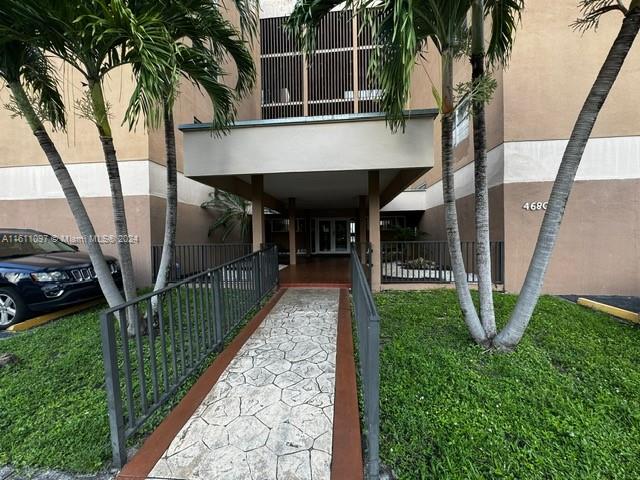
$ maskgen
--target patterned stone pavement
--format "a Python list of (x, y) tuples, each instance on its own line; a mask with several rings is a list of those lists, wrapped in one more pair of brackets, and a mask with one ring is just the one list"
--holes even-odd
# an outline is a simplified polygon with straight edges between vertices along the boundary
[(329, 480), (332, 442), (336, 344), (339, 293), (338, 289), (288, 289), (224, 372), (204, 401), (176, 437), (150, 474), (151, 478), (226, 480)]

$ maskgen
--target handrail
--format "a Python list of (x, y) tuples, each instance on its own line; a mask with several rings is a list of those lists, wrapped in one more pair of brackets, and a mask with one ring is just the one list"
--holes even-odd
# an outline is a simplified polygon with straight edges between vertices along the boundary
[(351, 270), (352, 294), (356, 327), (358, 348), (359, 370), (364, 403), (363, 417), (365, 441), (365, 476), (367, 480), (378, 480), (380, 467), (379, 452), (379, 431), (380, 427), (379, 412), (379, 398), (380, 382), (379, 361), (380, 339), (380, 320), (369, 284), (354, 244), (352, 245), (350, 258), (351, 264)]
[(101, 332), (113, 463), (120, 468), (127, 460), (126, 441), (145, 424), (156, 411), (172, 400), (178, 390), (204, 363), (213, 353), (221, 350), (240, 325), (278, 284), (278, 259), (277, 248), (272, 246), (204, 271), (155, 292), (149, 293), (105, 311), (101, 313)]

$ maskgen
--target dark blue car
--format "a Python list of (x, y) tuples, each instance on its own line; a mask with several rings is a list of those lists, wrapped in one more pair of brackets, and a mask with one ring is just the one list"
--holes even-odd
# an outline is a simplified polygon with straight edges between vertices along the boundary
[[(87, 254), (79, 251), (77, 247), (69, 245), (49, 235), (32, 230), (12, 229), (0, 229), (0, 330), (24, 320), (35, 313), (48, 311), (68, 306), (101, 296), (101, 292), (94, 269)], [(106, 257), (117, 285), (121, 286), (121, 276), (118, 263), (114, 257)]]

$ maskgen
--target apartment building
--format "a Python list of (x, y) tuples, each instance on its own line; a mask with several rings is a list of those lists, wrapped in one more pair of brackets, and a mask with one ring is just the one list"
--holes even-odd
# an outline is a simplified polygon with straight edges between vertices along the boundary
[[(129, 69), (123, 68), (112, 73), (105, 85), (105, 95), (109, 105), (115, 145), (118, 155), (137, 283), (141, 286), (150, 285), (152, 280), (151, 245), (162, 244), (164, 232), (166, 188), (165, 147), (163, 129), (148, 131), (141, 122), (133, 132), (121, 124), (134, 85)], [(46, 158), (25, 121), (15, 117), (6, 109), (0, 107), (0, 227), (30, 228), (57, 235), (82, 248), (82, 240), (62, 191)], [(52, 137), (83, 199), (105, 252), (116, 256), (110, 189), (98, 133), (93, 123), (81, 115), (77, 102), (85, 94), (81, 75), (68, 66), (60, 66), (61, 85), (68, 116), (68, 129), (64, 132), (53, 132)], [(178, 177), (178, 217), (177, 242), (181, 244), (201, 244), (217, 240), (207, 235), (213, 220), (213, 214), (199, 206), (209, 198), (212, 188), (184, 176), (183, 135), (176, 129)], [(211, 119), (211, 103), (191, 84), (185, 80), (180, 87), (180, 94), (174, 109), (175, 124)], [(258, 93), (254, 93), (238, 106), (238, 119), (255, 118), (259, 115)], [(0, 89), (0, 105), (4, 106), (10, 100), (8, 89)], [(231, 69), (230, 82), (235, 80)], [(232, 21), (236, 14), (229, 11)]]
[[(346, 11), (332, 12), (319, 28), (316, 54), (305, 56), (281, 26), (295, 4), (294, 0), (270, 0), (261, 3), (261, 34), (253, 49), (259, 69), (258, 89), (239, 106), (238, 120), (227, 137), (211, 137), (205, 123), (210, 117), (208, 102), (192, 87), (185, 85), (176, 108), (180, 200), (178, 242), (195, 244), (213, 241), (207, 235), (212, 216), (198, 206), (217, 187), (252, 200), (253, 247), (275, 242), (292, 265), (310, 255), (317, 259), (348, 254), (350, 242), (371, 243), (373, 260), (372, 287), (379, 289), (384, 278), (383, 241), (393, 239), (398, 226), (416, 230), (424, 241), (444, 241), (440, 160), (440, 127), (430, 82), (439, 83), (439, 59), (434, 49), (428, 49), (415, 67), (405, 133), (391, 134), (378, 107), (379, 87), (366, 75), (375, 40), (364, 19)], [(506, 291), (518, 291), (524, 278), (555, 173), (575, 118), (620, 23), (614, 16), (603, 21), (598, 32), (576, 33), (569, 26), (578, 14), (576, 3), (541, 0), (528, 4), (508, 69), (496, 73), (499, 88), (487, 109), (492, 241), (501, 242), (502, 281)], [(581, 166), (545, 284), (546, 293), (640, 294), (640, 120), (640, 90), (633, 85), (640, 72), (640, 51), (635, 47), (596, 126)], [(0, 113), (3, 137), (0, 147), (0, 226), (34, 228), (60, 235), (77, 235), (72, 217), (51, 170), (27, 127), (4, 111)], [(120, 158), (130, 231), (140, 239), (133, 249), (140, 284), (151, 282), (150, 245), (161, 243), (164, 220), (164, 148), (162, 132), (129, 131), (122, 126), (113, 134)], [(84, 198), (99, 233), (113, 232), (108, 184), (97, 136), (89, 122), (71, 114), (69, 130), (54, 137)], [(473, 157), (470, 119), (461, 110), (456, 119), (456, 184), (462, 241), (473, 241)], [(121, 118), (131, 86), (127, 74), (117, 75), (108, 83), (114, 118)], [(80, 85), (76, 74), (66, 71), (65, 95), (71, 110)], [(455, 71), (459, 82), (469, 78), (470, 67), (462, 60)]]
[[(508, 68), (497, 74), (498, 90), (487, 112), (488, 136), (488, 170), (489, 174), (492, 240), (504, 240), (504, 278), (507, 291), (518, 291), (526, 274), (553, 181), (577, 115), (620, 27), (621, 18), (617, 15), (605, 16), (598, 30), (580, 33), (569, 27), (579, 14), (575, 1), (538, 0), (527, 4)], [(544, 291), (557, 294), (603, 294), (638, 295), (640, 291), (640, 112), (636, 107), (640, 99), (640, 90), (637, 83), (640, 73), (640, 48), (635, 45), (599, 117), (580, 166), (545, 282)], [(473, 147), (469, 119), (460, 119), (458, 126), (455, 179), (462, 239), (473, 240)], [(434, 239), (444, 238), (441, 179), (439, 165), (426, 174), (426, 211), (419, 225)], [(420, 94), (413, 97), (420, 102)]]

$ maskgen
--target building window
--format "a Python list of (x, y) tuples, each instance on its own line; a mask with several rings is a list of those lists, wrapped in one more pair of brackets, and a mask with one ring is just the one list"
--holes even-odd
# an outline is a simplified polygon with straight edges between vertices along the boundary
[(271, 231), (274, 233), (281, 233), (288, 232), (289, 228), (289, 220), (285, 218), (273, 218), (275, 219), (271, 219)]
[[(289, 231), (289, 218), (270, 218), (271, 232), (276, 233), (285, 233)], [(305, 232), (305, 218), (296, 218), (296, 232)]]
[(394, 230), (397, 228), (404, 228), (406, 224), (406, 220), (404, 216), (391, 216), (387, 217), (382, 217), (380, 220), (380, 226), (382, 231), (389, 231)]
[(468, 102), (464, 102), (458, 106), (455, 112), (454, 117), (453, 142), (454, 148), (464, 141), (469, 135), (469, 126), (470, 126)]

